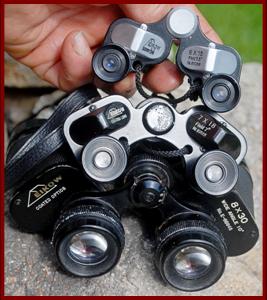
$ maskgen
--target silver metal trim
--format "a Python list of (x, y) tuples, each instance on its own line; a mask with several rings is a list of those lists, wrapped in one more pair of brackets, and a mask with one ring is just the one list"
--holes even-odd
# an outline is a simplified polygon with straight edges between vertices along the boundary
[(146, 57), (152, 59), (158, 59), (164, 54), (166, 46), (165, 42), (160, 36), (148, 31), (147, 30), (147, 24), (142, 24), (138, 27), (132, 24), (126, 23), (120, 23), (114, 26), (111, 34), (111, 38), (112, 42), (121, 46), (141, 56)]
[[(245, 156), (247, 151), (247, 145), (245, 137), (234, 127), (223, 118), (214, 112), (209, 110), (203, 106), (196, 106), (183, 113), (179, 113), (166, 101), (160, 98), (152, 98), (143, 102), (138, 108), (134, 108), (129, 100), (119, 95), (113, 95), (102, 99), (95, 103), (94, 104), (96, 110), (113, 102), (121, 102), (129, 109), (131, 118), (127, 125), (109, 134), (112, 137), (118, 140), (123, 137), (127, 139), (129, 145), (141, 140), (154, 137), (164, 140), (172, 144), (177, 148), (180, 149), (187, 145), (192, 146), (192, 152), (184, 157), (188, 171), (192, 170), (197, 160), (203, 153), (202, 146), (199, 144), (188, 135), (186, 128), (187, 121), (190, 116), (197, 112), (207, 113), (219, 122), (221, 123), (239, 139), (241, 146), (241, 150), (239, 155), (236, 159), (237, 165), (241, 162)], [(167, 104), (174, 114), (175, 118), (174, 126), (166, 134), (156, 135), (149, 132), (145, 127), (143, 123), (143, 118), (144, 112), (149, 106), (155, 102), (160, 103)], [(64, 127), (64, 134), (71, 149), (77, 159), (80, 159), (82, 149), (84, 148), (84, 145), (79, 145), (73, 141), (70, 135), (70, 125), (76, 120), (90, 113), (90, 105), (70, 115), (65, 122)]]

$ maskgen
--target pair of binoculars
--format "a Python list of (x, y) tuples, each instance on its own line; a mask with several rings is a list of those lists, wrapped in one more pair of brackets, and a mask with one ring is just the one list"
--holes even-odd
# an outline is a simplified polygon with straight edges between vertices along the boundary
[(71, 274), (82, 277), (93, 277), (107, 273), (118, 263), (125, 244), (124, 229), (120, 218), (128, 211), (135, 212), (141, 219), (155, 247), (155, 264), (163, 279), (172, 286), (180, 290), (193, 291), (204, 289), (215, 283), (223, 274), (227, 257), (240, 255), (250, 250), (258, 240), (258, 230), (253, 217), (252, 181), (244, 160), (247, 148), (245, 139), (242, 134), (223, 118), (203, 106), (197, 106), (179, 113), (166, 101), (157, 97), (145, 100), (134, 108), (127, 98), (116, 95), (93, 101), (88, 99), (98, 96), (96, 91), (90, 92), (93, 88), (86, 87), (77, 91), (61, 102), (49, 120), (32, 119), (17, 125), (11, 137), (7, 156), (6, 177), (6, 187), (11, 190), (10, 215), (20, 229), (27, 232), (49, 234), (55, 254), (62, 269)]
[(167, 59), (171, 51), (173, 42), (178, 43), (179, 46), (175, 61), (178, 69), (188, 77), (191, 86), (198, 84), (200, 88), (198, 93), (205, 105), (210, 109), (216, 112), (224, 112), (232, 110), (237, 104), (240, 98), (240, 91), (239, 82), (242, 64), (240, 56), (236, 50), (230, 47), (216, 43), (208, 39), (203, 33), (200, 28), (199, 20), (194, 12), (186, 8), (179, 7), (171, 10), (161, 21), (151, 24), (141, 24), (127, 18), (118, 19), (110, 26), (106, 35), (102, 46), (96, 52), (93, 58), (93, 69), (96, 76), (105, 82), (112, 83), (122, 80), (130, 72), (135, 72), (138, 65), (141, 70), (145, 72), (154, 65), (158, 64)]

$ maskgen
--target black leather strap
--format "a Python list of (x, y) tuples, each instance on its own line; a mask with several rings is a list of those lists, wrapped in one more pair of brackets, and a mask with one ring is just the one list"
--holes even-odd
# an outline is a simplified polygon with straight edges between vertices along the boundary
[(21, 181), (25, 174), (31, 170), (36, 164), (47, 158), (55, 151), (61, 147), (65, 142), (65, 140), (62, 127), (66, 118), (73, 112), (78, 110), (92, 102), (94, 98), (99, 97), (99, 95), (95, 87), (91, 85), (86, 85), (75, 91), (66, 98), (60, 103), (55, 111), (43, 126), (40, 127), (37, 131), (21, 148), (6, 165), (5, 174), (5, 190), (7, 191), (17, 185)]

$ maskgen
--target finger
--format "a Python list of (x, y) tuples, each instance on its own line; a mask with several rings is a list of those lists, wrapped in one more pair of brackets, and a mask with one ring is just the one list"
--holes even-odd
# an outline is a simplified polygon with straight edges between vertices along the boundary
[(166, 4), (121, 4), (120, 7), (126, 16), (133, 19), (138, 22), (142, 22), (149, 23), (158, 21), (166, 15), (169, 11), (171, 7), (170, 5)]
[[(88, 5), (84, 8), (78, 6), (78, 9), (64, 9), (50, 17), (42, 26), (42, 31), (47, 32), (40, 43), (27, 55), (19, 60), (31, 68), (39, 67), (38, 69), (41, 75), (50, 67), (58, 61), (58, 55), (60, 57), (62, 45), (68, 34), (75, 31), (81, 31), (85, 34), (91, 48), (95, 47), (102, 43), (107, 30), (111, 22), (122, 15), (121, 10), (113, 5), (109, 7), (93, 7)], [(94, 22), (90, 22), (87, 20), (92, 20), (94, 18)]]
[(68, 35), (65, 40), (62, 47), (61, 57), (62, 63), (62, 67), (59, 72), (59, 77), (58, 81), (59, 83), (59, 87), (64, 90), (71, 90), (82, 85), (93, 79), (92, 78), (91, 67), (92, 53), (85, 35), (82, 31), (78, 32), (75, 32)]
[(104, 91), (109, 94), (118, 94), (122, 95), (126, 97), (130, 97), (134, 94), (136, 90), (135, 85), (135, 74), (133, 73), (129, 73), (124, 79), (118, 82), (113, 84), (109, 83), (106, 83), (100, 80), (99, 78), (95, 77), (94, 79), (94, 83), (96, 86)]
[(48, 80), (59, 88), (66, 91), (70, 91), (92, 80), (91, 67), (92, 53), (84, 33), (80, 31), (81, 32), (73, 32), (68, 35), (65, 39), (62, 45), (61, 54), (61, 60), (46, 72), (44, 76), (46, 80)]
[(159, 64), (152, 68), (149, 72), (145, 73), (145, 74), (142, 81), (145, 86), (149, 89), (157, 93), (167, 93), (173, 90), (181, 85), (183, 81), (183, 76), (178, 70), (175, 64), (168, 60), (165, 60), (165, 61), (160, 64)]

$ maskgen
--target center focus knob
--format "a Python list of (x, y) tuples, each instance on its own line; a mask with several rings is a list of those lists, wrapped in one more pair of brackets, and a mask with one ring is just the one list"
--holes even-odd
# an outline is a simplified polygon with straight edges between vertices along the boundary
[(174, 122), (174, 115), (170, 107), (167, 105), (163, 103), (157, 103), (150, 105), (146, 110), (144, 114), (144, 123), (148, 131), (149, 131), (154, 134), (158, 135), (167, 133), (173, 126)]

